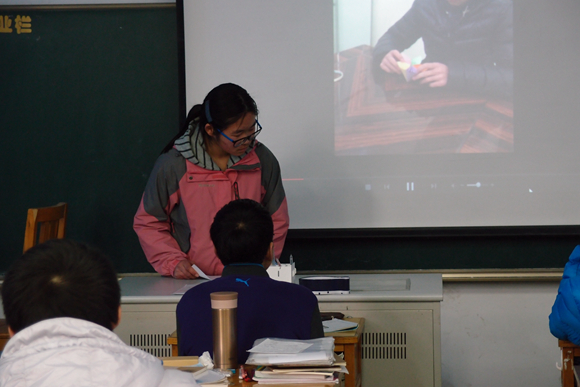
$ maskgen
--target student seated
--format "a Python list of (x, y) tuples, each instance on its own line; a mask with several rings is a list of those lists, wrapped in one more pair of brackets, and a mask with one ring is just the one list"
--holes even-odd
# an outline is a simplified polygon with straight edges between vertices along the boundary
[(569, 341), (580, 346), (580, 245), (575, 247), (569, 258), (569, 261), (564, 268), (563, 277), (560, 283), (558, 294), (549, 317), (549, 325), (551, 333), (559, 339)]
[(2, 300), (10, 337), (0, 359), (0, 386), (66, 387), (71, 386), (131, 386), (142, 387), (165, 386), (198, 386), (191, 374), (175, 370), (165, 370), (160, 360), (141, 350), (124, 344), (112, 330), (120, 323), (120, 289), (116, 274), (110, 261), (96, 249), (69, 240), (62, 239), (45, 242), (30, 249), (14, 263), (6, 274), (2, 288)]
[(210, 292), (233, 291), (238, 293), (237, 324), (238, 364), (244, 364), (248, 356), (247, 350), (251, 348), (256, 338), (271, 337), (294, 339), (312, 339), (324, 336), (317, 299), (310, 290), (300, 285), (277, 281), (269, 278), (266, 270), (273, 260), (273, 223), (269, 212), (257, 202), (249, 199), (243, 199), (230, 202), (217, 212), (210, 230), (210, 235), (218, 257), (225, 266), (221, 277), (194, 287), (186, 292), (177, 306), (177, 315), (179, 355), (200, 356), (205, 350), (213, 354), (212, 319)]

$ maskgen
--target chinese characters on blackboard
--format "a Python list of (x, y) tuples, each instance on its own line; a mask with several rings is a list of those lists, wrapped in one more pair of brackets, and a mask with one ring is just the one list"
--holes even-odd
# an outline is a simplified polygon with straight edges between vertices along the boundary
[(32, 33), (32, 21), (31, 17), (27, 16), (23, 16), (17, 15), (13, 20), (11, 16), (5, 15), (0, 15), (0, 33), (11, 33), (15, 30), (17, 34), (28, 33)]

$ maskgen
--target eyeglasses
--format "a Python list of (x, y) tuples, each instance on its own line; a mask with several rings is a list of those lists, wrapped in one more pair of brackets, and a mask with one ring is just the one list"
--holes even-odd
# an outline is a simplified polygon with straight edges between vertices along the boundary
[(247, 143), (251, 143), (258, 135), (262, 130), (262, 128), (257, 119), (255, 122), (255, 127), (258, 127), (256, 128), (254, 133), (250, 135), (237, 140), (233, 140), (223, 133), (220, 129), (216, 128), (215, 129), (222, 135), (227, 139), (232, 142), (233, 147), (236, 148), (241, 146)]

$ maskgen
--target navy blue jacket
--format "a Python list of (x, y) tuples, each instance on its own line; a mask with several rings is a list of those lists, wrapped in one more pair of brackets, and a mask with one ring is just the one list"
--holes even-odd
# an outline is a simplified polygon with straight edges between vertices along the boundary
[(222, 291), (233, 291), (238, 292), (237, 322), (238, 364), (244, 364), (248, 356), (246, 351), (252, 347), (255, 340), (259, 338), (268, 337), (295, 339), (309, 339), (323, 337), (323, 330), (316, 296), (306, 287), (270, 279), (266, 271), (261, 265), (253, 264), (231, 265), (225, 267), (221, 277), (199, 285), (187, 291), (177, 305), (178, 344), (180, 356), (200, 356), (206, 350), (213, 354), (212, 319), (210, 293)]

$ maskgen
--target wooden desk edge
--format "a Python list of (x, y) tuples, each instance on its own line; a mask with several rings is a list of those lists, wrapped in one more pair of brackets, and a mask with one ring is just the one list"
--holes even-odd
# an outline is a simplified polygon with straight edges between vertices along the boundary
[(571, 342), (564, 340), (558, 339), (558, 346), (562, 348), (563, 348), (567, 347), (565, 348), (572, 347), (572, 348), (576, 347), (580, 348), (580, 347)]

